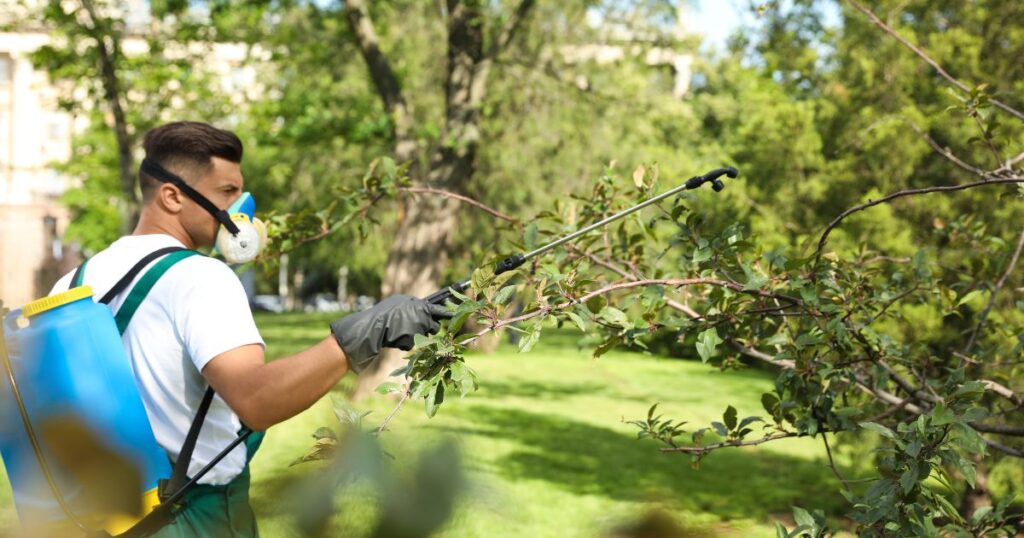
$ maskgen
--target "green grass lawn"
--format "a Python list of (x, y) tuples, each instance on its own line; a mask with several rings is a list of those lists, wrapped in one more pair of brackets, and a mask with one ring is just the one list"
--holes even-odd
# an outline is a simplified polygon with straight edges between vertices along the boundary
[[(578, 351), (571, 338), (557, 334), (543, 341), (528, 355), (503, 346), (494, 354), (469, 356), (469, 363), (480, 376), (480, 390), (463, 399), (451, 398), (431, 420), (424, 415), (422, 402), (410, 402), (399, 414), (381, 441), (402, 467), (421, 450), (449, 437), (457, 442), (472, 485), (442, 535), (448, 537), (524, 536), (533, 537), (596, 537), (654, 510), (669, 514), (693, 536), (774, 536), (773, 519), (789, 520), (790, 505), (840, 510), (844, 504), (818, 441), (788, 440), (753, 448), (723, 450), (711, 455), (695, 471), (687, 456), (659, 453), (657, 442), (636, 440), (635, 428), (621, 421), (643, 417), (652, 403), (660, 402), (659, 412), (702, 426), (719, 419), (726, 405), (736, 405), (740, 416), (761, 414), (760, 395), (771, 386), (770, 376), (754, 371), (724, 372), (693, 362), (616, 351), (592, 361), (587, 351)], [(333, 424), (331, 398), (325, 398), (311, 409), (271, 429), (253, 464), (252, 503), (259, 517), (261, 534), (268, 537), (298, 536), (290, 512), (295, 482), (320, 472), (320, 464), (288, 465), (312, 446), (312, 433), (320, 426)], [(284, 356), (314, 343), (326, 334), (327, 318), (322, 316), (281, 315), (257, 317), (271, 357)], [(327, 536), (361, 536), (375, 514), (371, 500), (348, 497), (337, 500), (338, 515)], [(394, 404), (381, 396), (356, 407), (371, 412), (367, 424), (378, 424)], [(0, 527), (9, 530), (16, 520), (5, 479), (0, 490)], [(343, 400), (352, 383), (350, 376), (331, 396)]]

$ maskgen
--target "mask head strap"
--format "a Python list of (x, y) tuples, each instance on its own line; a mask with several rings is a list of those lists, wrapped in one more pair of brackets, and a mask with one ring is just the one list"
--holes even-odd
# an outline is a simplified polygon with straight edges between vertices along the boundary
[(233, 235), (238, 235), (239, 229), (231, 219), (227, 211), (217, 208), (211, 201), (187, 184), (178, 176), (168, 171), (156, 162), (147, 158), (142, 161), (139, 171), (159, 181), (172, 184), (179, 188), (185, 195), (197, 203), (207, 211)]

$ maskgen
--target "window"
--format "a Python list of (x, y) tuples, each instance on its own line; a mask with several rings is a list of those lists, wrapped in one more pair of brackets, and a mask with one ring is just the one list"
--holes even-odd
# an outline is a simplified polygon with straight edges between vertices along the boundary
[(9, 53), (0, 53), (0, 84), (7, 85), (11, 81), (13, 73), (12, 74), (13, 62)]

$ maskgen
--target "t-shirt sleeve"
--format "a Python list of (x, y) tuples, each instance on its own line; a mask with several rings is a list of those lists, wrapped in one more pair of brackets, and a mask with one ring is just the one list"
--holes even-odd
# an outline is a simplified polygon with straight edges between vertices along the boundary
[(68, 291), (71, 280), (74, 274), (74, 271), (68, 273), (59, 279), (54, 285), (51, 289), (48, 295), (52, 295), (66, 291)]
[(182, 339), (183, 346), (197, 369), (202, 370), (209, 361), (223, 353), (245, 345), (255, 344), (264, 345), (256, 325), (241, 281), (228, 266), (218, 260), (196, 257), (183, 261), (180, 265), (192, 262), (188, 271), (180, 276), (188, 276), (175, 297), (174, 312), (175, 324)]

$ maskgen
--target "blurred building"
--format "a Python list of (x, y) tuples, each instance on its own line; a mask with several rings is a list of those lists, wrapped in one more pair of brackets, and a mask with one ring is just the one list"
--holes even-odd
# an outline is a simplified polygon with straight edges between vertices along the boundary
[[(66, 245), (63, 239), (71, 215), (59, 202), (61, 195), (77, 180), (58, 173), (52, 165), (71, 159), (72, 135), (86, 126), (85, 120), (61, 111), (58, 106), (59, 89), (49, 82), (46, 73), (32, 65), (29, 55), (51, 39), (42, 26), (28, 17), (43, 0), (0, 0), (0, 27), (17, 28), (0, 34), (0, 301), (8, 307), (19, 306), (48, 292), (58, 277), (81, 262), (81, 254), (76, 245)], [(607, 38), (596, 44), (562, 49), (560, 53), (565, 61), (608, 63), (638, 57), (656, 73), (660, 71), (672, 77), (671, 92), (679, 99), (687, 93), (691, 78), (692, 52), (683, 47), (652, 46), (649, 38), (595, 19), (591, 23), (607, 30)], [(203, 67), (213, 72), (236, 107), (241, 108), (260, 93), (255, 68), (245, 62), (255, 54), (263, 60), (270, 55), (238, 44), (218, 43), (204, 57)], [(129, 54), (147, 54), (145, 40), (129, 37), (145, 30), (151, 24), (147, 0), (113, 0), (105, 7), (123, 12), (128, 35), (122, 43), (122, 50)], [(686, 35), (686, 1), (680, 1), (675, 29), (670, 30), (681, 44)], [(575, 82), (584, 88), (590, 83), (582, 79)], [(171, 110), (167, 119), (175, 118)]]
[[(62, 240), (71, 215), (60, 203), (60, 196), (78, 179), (65, 176), (54, 169), (52, 165), (71, 159), (72, 135), (87, 126), (86, 119), (59, 110), (58, 102), (61, 92), (48, 79), (46, 72), (33, 66), (28, 56), (50, 40), (42, 26), (27, 18), (28, 8), (15, 0), (0, 0), (0, 24), (17, 29), (0, 33), (0, 300), (7, 307), (16, 307), (46, 294), (58, 278), (81, 262), (82, 257), (77, 245), (68, 245)], [(246, 55), (253, 52), (238, 44), (215, 44), (204, 65), (217, 75), (236, 107), (251, 97), (256, 72), (243, 64)], [(116, 4), (124, 13), (129, 32), (143, 29), (149, 24), (148, 7), (144, 0), (125, 0)], [(129, 37), (121, 44), (126, 54), (146, 54), (145, 40)]]
[(56, 201), (66, 187), (66, 179), (50, 167), (50, 163), (68, 160), (71, 155), (71, 138), (74, 120), (70, 115), (57, 110), (57, 90), (49, 84), (46, 75), (33, 67), (27, 55), (47, 41), (46, 35), (40, 32), (27, 31), (16, 33), (0, 33), (0, 298), (6, 306), (18, 306), (38, 297), (49, 290), (55, 275), (77, 262), (77, 258), (62, 244), (61, 238), (68, 222), (68, 212)]

